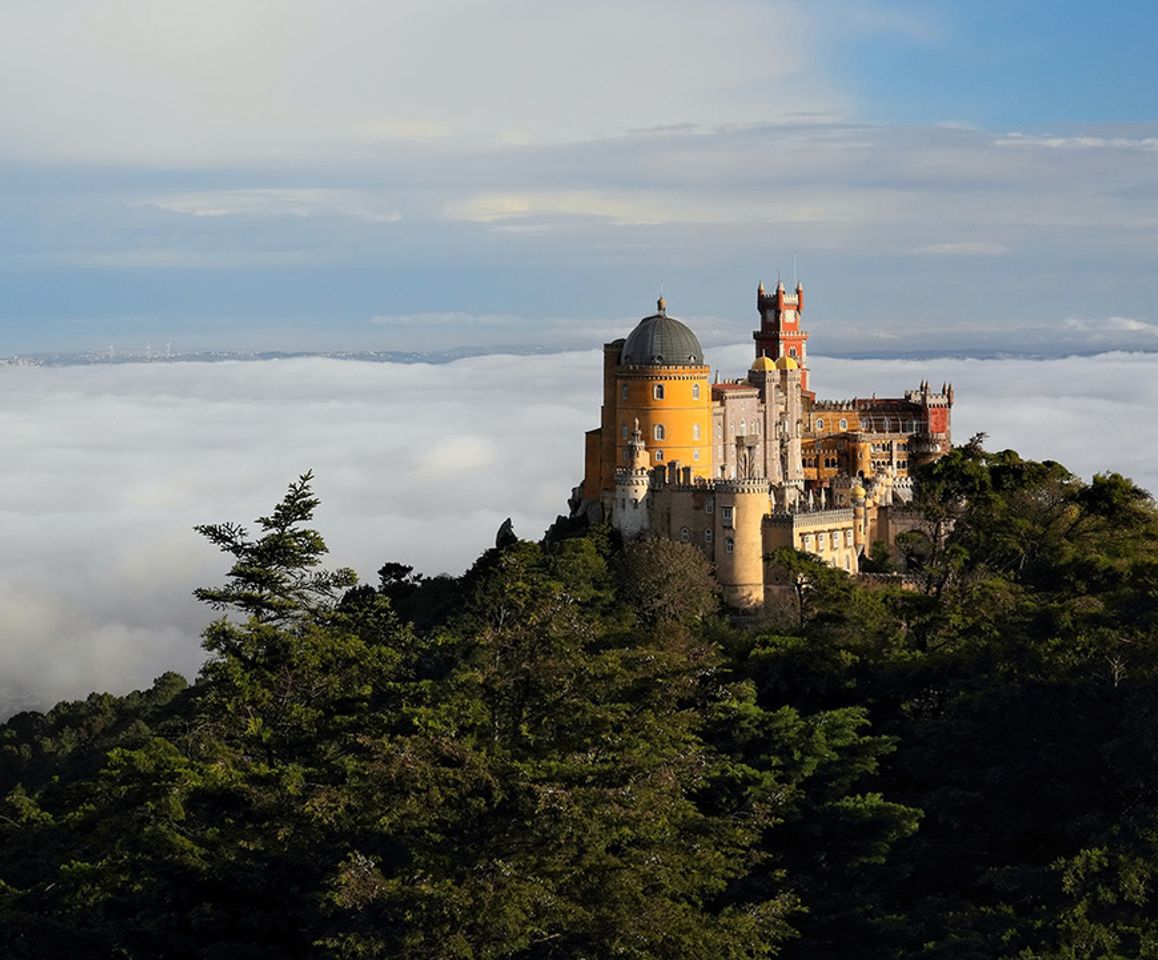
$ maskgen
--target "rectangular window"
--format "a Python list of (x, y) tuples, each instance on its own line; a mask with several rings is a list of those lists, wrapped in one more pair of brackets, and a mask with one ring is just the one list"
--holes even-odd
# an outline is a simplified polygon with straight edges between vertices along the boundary
[(699, 461), (700, 457), (700, 449), (694, 449), (693, 454), (693, 460)]
[(708, 497), (705, 501), (705, 505), (704, 507), (705, 513), (710, 514), (714, 512), (714, 497)]
[(628, 384), (624, 383), (621, 387), (621, 399), (626, 400), (628, 399), (629, 391)]
[(705, 544), (711, 545), (713, 541), (713, 531), (710, 529), (705, 529), (703, 535)]
[(724, 506), (722, 509), (722, 517), (723, 525), (730, 528), (733, 524), (733, 507), (729, 506)]

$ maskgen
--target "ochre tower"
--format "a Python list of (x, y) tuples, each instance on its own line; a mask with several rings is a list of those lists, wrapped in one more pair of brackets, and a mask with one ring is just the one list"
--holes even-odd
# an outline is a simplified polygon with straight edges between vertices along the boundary
[(630, 466), (629, 444), (637, 427), (651, 457), (651, 466), (665, 466), (673, 461), (690, 470), (693, 479), (713, 476), (711, 393), (708, 368), (703, 362), (702, 350), (696, 336), (680, 321), (666, 315), (666, 305), (662, 296), (657, 303), (657, 313), (642, 320), (625, 340), (618, 340), (604, 346), (604, 385), (601, 427), (587, 434), (587, 465), (583, 496), (598, 503), (604, 493), (615, 490), (616, 469)]
[(773, 360), (788, 356), (798, 362), (801, 372), (801, 384), (804, 391), (809, 391), (806, 347), (808, 335), (800, 326), (804, 295), (802, 283), (797, 283), (794, 295), (787, 294), (782, 283), (778, 281), (775, 291), (769, 295), (761, 281), (757, 293), (757, 307), (760, 318), (760, 329), (752, 334), (756, 343), (756, 358), (766, 356)]
[(720, 480), (715, 483), (717, 527), (716, 539), (722, 549), (715, 550), (716, 573), (723, 590), (725, 602), (732, 606), (743, 607), (760, 606), (764, 601), (764, 556), (762, 527), (765, 517), (772, 513), (768, 480), (762, 476), (736, 480)]

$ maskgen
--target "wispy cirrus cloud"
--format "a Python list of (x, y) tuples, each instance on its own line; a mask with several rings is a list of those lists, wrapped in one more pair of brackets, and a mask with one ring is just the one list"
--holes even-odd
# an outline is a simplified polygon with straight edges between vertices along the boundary
[(344, 189), (268, 188), (189, 192), (158, 197), (139, 202), (143, 206), (198, 217), (300, 217), (331, 216), (348, 217), (379, 223), (392, 223), (403, 219), (398, 209), (382, 204), (380, 199), (368, 193)]

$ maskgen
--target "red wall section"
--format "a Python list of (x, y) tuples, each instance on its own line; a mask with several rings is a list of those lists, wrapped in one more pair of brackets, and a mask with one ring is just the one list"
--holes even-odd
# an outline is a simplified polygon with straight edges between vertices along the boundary
[(935, 433), (946, 433), (949, 429), (949, 409), (944, 407), (935, 407), (928, 410), (928, 419), (930, 432)]

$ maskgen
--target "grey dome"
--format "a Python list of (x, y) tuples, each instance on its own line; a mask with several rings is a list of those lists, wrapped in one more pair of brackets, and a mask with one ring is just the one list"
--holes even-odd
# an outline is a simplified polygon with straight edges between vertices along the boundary
[(626, 339), (621, 355), (621, 366), (703, 365), (703, 352), (696, 336), (686, 325), (674, 318), (665, 315), (662, 305), (659, 313), (642, 319)]

